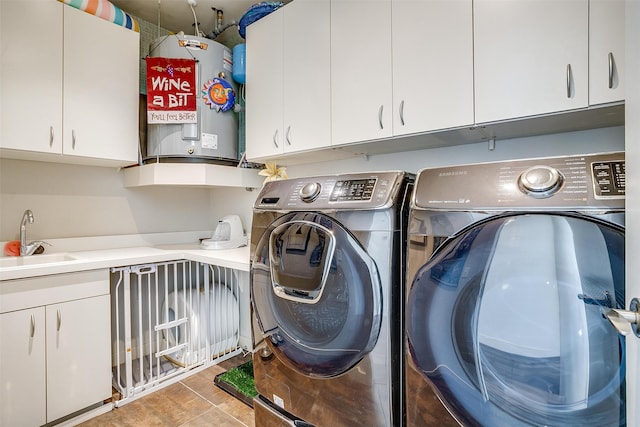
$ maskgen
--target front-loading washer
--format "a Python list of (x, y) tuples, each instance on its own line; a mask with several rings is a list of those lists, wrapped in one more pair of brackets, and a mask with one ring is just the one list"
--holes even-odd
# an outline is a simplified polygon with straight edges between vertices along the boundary
[(408, 427), (453, 425), (501, 427), (530, 426), (625, 426), (625, 341), (606, 317), (612, 310), (625, 308), (624, 250), (625, 164), (624, 153), (600, 154), (465, 165), (419, 170), (411, 203), (409, 229), (406, 316), (407, 349), (406, 376), (406, 411)]
[(320, 176), (269, 182), (263, 187), (254, 205), (251, 239), (251, 297), (258, 333), (263, 342), (257, 345), (253, 359), (255, 383), (259, 396), (254, 399), (255, 426), (398, 426), (402, 425), (403, 335), (402, 312), (405, 284), (406, 224), (414, 176), (401, 171), (388, 171)]

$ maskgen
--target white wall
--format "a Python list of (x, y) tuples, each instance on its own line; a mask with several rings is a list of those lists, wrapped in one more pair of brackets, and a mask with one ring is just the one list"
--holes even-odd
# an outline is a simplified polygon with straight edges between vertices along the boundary
[[(637, 261), (640, 256), (640, 228), (636, 225), (640, 219), (640, 78), (640, 11), (640, 1), (626, 1), (625, 18), (626, 61), (625, 71), (627, 78), (625, 82), (626, 164), (626, 180), (627, 184), (626, 205), (626, 260), (632, 261), (626, 263), (626, 291), (627, 307), (633, 297), (640, 298), (640, 265)], [(640, 339), (629, 335), (626, 339), (627, 347), (627, 366), (628, 378), (627, 387), (628, 417), (627, 422), (629, 426), (640, 426)]]
[(515, 139), (500, 141), (496, 141), (495, 150), (489, 151), (487, 142), (459, 146), (439, 148), (375, 156), (320, 163), (289, 166), (287, 170), (289, 177), (311, 176), (320, 174), (399, 169), (415, 173), (421, 168), (470, 163), (498, 161), (511, 159), (556, 156), (624, 150), (624, 127), (611, 127), (600, 129)]
[[(19, 224), (25, 209), (32, 209), (36, 221), (28, 226), (29, 240), (41, 239), (182, 231), (214, 230), (218, 220), (229, 214), (240, 214), (246, 232), (250, 232), (252, 207), (259, 191), (227, 187), (211, 189), (176, 187), (145, 187), (128, 189), (123, 187), (121, 174), (118, 169), (0, 159), (0, 242), (19, 238)], [(512, 159), (624, 150), (624, 127), (614, 127), (595, 130), (497, 141), (495, 151), (489, 151), (485, 143), (407, 152), (328, 162), (289, 166), (287, 172), (291, 178), (322, 174), (397, 169), (415, 172), (424, 167)]]
[[(489, 151), (487, 143), (482, 143), (375, 156), (371, 156), (367, 159), (360, 157), (350, 159), (288, 166), (287, 173), (290, 178), (327, 174), (367, 171), (398, 169), (416, 173), (421, 168), (455, 164), (506, 160), (510, 159), (580, 154), (624, 150), (624, 127), (612, 127), (601, 129), (498, 141), (494, 151)], [(243, 189), (225, 188), (212, 190), (211, 207), (211, 214), (216, 221), (227, 214), (237, 214), (241, 216), (246, 231), (250, 233), (252, 206), (258, 194), (257, 190), (250, 192)]]
[(117, 169), (16, 160), (0, 159), (0, 241), (19, 239), (19, 225), (25, 209), (32, 209), (35, 223), (28, 225), (27, 231), (29, 240), (56, 238), (203, 230), (211, 228), (214, 220), (208, 215), (210, 204), (210, 191), (206, 189), (178, 188), (162, 187), (158, 188), (148, 187), (127, 189), (123, 187), (121, 174)]
[(251, 230), (252, 212), (252, 207), (259, 192), (259, 190), (248, 191), (243, 188), (224, 187), (211, 190), (211, 217), (215, 223), (227, 215), (236, 214), (240, 216), (245, 232), (249, 234)]

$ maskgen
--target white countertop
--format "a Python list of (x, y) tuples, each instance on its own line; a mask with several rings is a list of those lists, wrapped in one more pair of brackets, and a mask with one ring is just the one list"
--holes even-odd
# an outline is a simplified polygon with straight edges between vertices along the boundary
[[(34, 263), (27, 265), (0, 268), (0, 281), (47, 275), (141, 264), (176, 260), (191, 260), (249, 272), (250, 256), (249, 246), (232, 249), (210, 250), (201, 249), (198, 243), (171, 243), (146, 246), (139, 246), (90, 250), (64, 251), (75, 259), (43, 263)], [(46, 254), (55, 253), (47, 250)], [(32, 255), (31, 257), (37, 257), (40, 255)]]

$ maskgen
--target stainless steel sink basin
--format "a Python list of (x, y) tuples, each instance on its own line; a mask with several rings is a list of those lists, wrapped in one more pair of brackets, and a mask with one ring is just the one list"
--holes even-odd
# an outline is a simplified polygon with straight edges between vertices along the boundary
[(4, 257), (0, 258), (0, 268), (16, 267), (23, 266), (36, 266), (45, 264), (56, 263), (78, 260), (78, 258), (68, 253), (54, 253), (56, 254), (39, 255), (35, 255), (20, 257)]

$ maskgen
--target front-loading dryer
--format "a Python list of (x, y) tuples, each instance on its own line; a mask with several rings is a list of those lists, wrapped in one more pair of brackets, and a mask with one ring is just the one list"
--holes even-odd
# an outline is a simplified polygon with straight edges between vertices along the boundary
[(263, 187), (254, 205), (251, 239), (251, 301), (262, 344), (257, 345), (253, 360), (255, 383), (259, 395), (254, 401), (256, 426), (400, 426), (402, 422), (403, 317), (401, 313), (405, 284), (406, 223), (414, 176), (400, 171), (320, 176), (269, 182)]
[(625, 294), (624, 261), (625, 239), (624, 225), (625, 165), (623, 152), (478, 164), (419, 170), (411, 205), (409, 227), (406, 321), (407, 342), (406, 403), (408, 427), (453, 425), (499, 427), (532, 426), (625, 426), (625, 341), (606, 317), (615, 309), (624, 309)]

